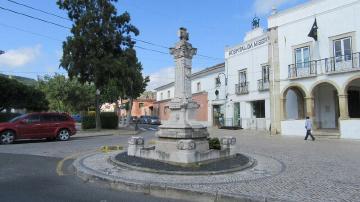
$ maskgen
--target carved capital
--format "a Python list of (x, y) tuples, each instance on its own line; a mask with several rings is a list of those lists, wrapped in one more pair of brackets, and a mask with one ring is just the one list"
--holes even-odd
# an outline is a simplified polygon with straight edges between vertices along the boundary
[(196, 144), (194, 140), (181, 140), (177, 141), (177, 149), (180, 150), (195, 150), (196, 146)]
[(140, 137), (136, 137), (135, 136), (131, 137), (128, 139), (128, 144), (131, 145), (144, 145), (144, 138), (139, 136)]
[(173, 55), (175, 59), (183, 58), (183, 57), (187, 58), (192, 59), (193, 56), (196, 55), (197, 49), (192, 47), (193, 46), (189, 43), (185, 41), (180, 41), (176, 46), (175, 48), (170, 48), (170, 52), (172, 56)]

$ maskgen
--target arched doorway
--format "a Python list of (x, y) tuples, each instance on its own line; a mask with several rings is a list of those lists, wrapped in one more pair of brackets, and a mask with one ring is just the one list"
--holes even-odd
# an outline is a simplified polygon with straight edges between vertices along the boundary
[(348, 107), (349, 117), (352, 118), (360, 118), (360, 78), (357, 79), (353, 80), (348, 84), (348, 85), (346, 89), (347, 90), (348, 100)]
[(314, 99), (314, 118), (313, 122), (314, 124), (314, 128), (321, 129), (337, 129), (339, 124), (338, 125), (338, 120), (340, 115), (339, 108), (339, 101), (338, 92), (336, 88), (332, 84), (324, 82), (315, 86), (312, 91), (312, 95)]
[(295, 87), (290, 87), (285, 91), (283, 97), (284, 95), (284, 120), (293, 120), (304, 119), (305, 117), (306, 112), (305, 97), (305, 93), (301, 88), (297, 87), (293, 86)]

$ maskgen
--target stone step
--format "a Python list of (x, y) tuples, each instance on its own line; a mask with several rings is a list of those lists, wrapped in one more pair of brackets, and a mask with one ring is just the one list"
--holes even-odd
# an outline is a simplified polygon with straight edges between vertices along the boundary
[(339, 131), (313, 131), (313, 134), (315, 138), (324, 139), (340, 139), (340, 135)]

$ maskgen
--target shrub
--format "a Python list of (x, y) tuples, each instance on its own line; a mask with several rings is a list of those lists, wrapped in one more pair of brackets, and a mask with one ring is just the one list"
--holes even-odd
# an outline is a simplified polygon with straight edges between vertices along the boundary
[(107, 129), (114, 129), (118, 128), (118, 116), (113, 112), (104, 112), (100, 114), (102, 128)]
[(82, 129), (91, 129), (96, 128), (96, 118), (95, 114), (85, 114), (82, 118)]
[(13, 118), (17, 117), (18, 116), (22, 114), (16, 113), (0, 113), (0, 122), (6, 122), (12, 119)]
[(221, 148), (220, 142), (218, 138), (208, 138), (209, 145), (209, 149), (211, 149), (220, 150)]

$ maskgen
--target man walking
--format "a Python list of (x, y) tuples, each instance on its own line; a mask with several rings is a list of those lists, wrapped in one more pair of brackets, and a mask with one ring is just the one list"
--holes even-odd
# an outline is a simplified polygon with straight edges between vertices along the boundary
[(312, 123), (309, 117), (306, 117), (305, 125), (306, 131), (307, 129), (306, 135), (304, 140), (307, 140), (308, 136), (310, 135), (313, 141), (316, 139), (314, 137), (311, 133), (312, 127)]

